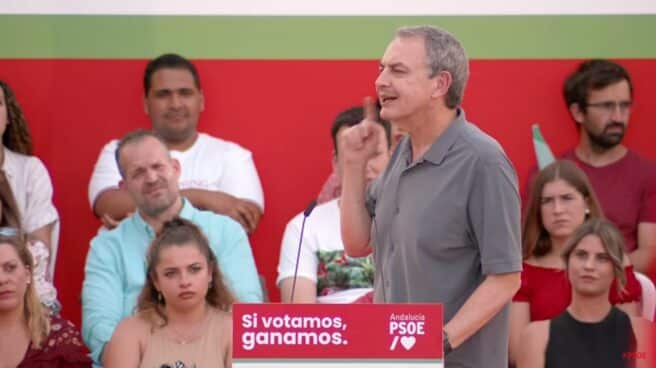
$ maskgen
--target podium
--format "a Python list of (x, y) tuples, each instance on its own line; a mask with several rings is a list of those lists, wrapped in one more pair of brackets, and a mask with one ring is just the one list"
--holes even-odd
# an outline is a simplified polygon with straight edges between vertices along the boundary
[(442, 335), (443, 311), (441, 304), (234, 304), (233, 309), (233, 368), (284, 368), (292, 367), (314, 368), (334, 368), (343, 367), (358, 368), (443, 367)]

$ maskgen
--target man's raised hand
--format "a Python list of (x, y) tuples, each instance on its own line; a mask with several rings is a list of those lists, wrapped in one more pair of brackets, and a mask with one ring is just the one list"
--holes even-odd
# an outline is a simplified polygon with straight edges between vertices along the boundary
[(383, 135), (379, 133), (384, 129), (377, 121), (377, 114), (374, 100), (370, 97), (366, 97), (363, 104), (364, 114), (364, 118), (362, 122), (354, 126), (348, 128), (340, 136), (338, 140), (339, 154), (343, 157), (345, 165), (361, 167), (364, 168), (368, 160), (376, 155), (378, 149), (379, 139)]

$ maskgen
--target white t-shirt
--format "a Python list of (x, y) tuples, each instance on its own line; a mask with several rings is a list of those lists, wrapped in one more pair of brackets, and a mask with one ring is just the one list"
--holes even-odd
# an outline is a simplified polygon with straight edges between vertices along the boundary
[(53, 186), (48, 171), (40, 159), (34, 156), (23, 155), (12, 151), (3, 146), (4, 152), (4, 160), (2, 167), (13, 193), (20, 215), (21, 226), (26, 233), (30, 233), (44, 226), (55, 222), (59, 219), (57, 211), (52, 201), (53, 191)]
[[(170, 151), (172, 157), (178, 160), (181, 166), (181, 174), (179, 182), (180, 189), (200, 189), (224, 192), (238, 198), (249, 200), (257, 204), (263, 211), (264, 203), (262, 187), (253, 161), (251, 152), (235, 143), (223, 140), (203, 133), (199, 133), (195, 143), (187, 151)], [(115, 151), (119, 140), (113, 140), (104, 146), (100, 153), (90, 180), (88, 193), (90, 204), (92, 208), (97, 197), (105, 190), (118, 188), (121, 177), (115, 159)]]
[[(331, 270), (325, 270), (326, 264), (324, 256), (335, 259), (344, 264), (344, 270), (351, 268), (360, 276), (362, 276), (362, 263), (370, 268), (371, 281), (366, 285), (360, 284), (353, 288), (342, 289), (323, 296), (319, 295), (317, 299), (318, 303), (350, 303), (372, 290), (373, 274), (373, 264), (370, 257), (360, 258), (352, 258), (344, 256), (344, 247), (341, 236), (340, 227), (340, 215), (338, 203), (338, 198), (317, 206), (306, 220), (298, 268), (298, 277), (302, 277), (323, 285), (321, 278), (331, 278), (325, 274), (342, 267), (332, 261)], [(283, 279), (293, 277), (303, 216), (302, 212), (293, 218), (287, 225), (283, 236), (278, 267), (278, 276), (276, 282), (279, 287)]]

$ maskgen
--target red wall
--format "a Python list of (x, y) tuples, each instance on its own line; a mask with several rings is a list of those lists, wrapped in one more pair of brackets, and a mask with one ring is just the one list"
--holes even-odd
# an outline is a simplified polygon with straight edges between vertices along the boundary
[[(197, 62), (206, 98), (206, 110), (202, 115), (199, 129), (239, 143), (252, 150), (264, 189), (267, 209), (258, 229), (251, 239), (259, 270), (266, 276), (273, 301), (279, 298), (274, 284), (280, 240), (287, 221), (313, 198), (330, 172), (331, 146), (329, 127), (334, 115), (343, 108), (359, 103), (364, 95), (373, 94), (373, 82), (377, 73), (377, 61), (226, 61), (206, 60)], [(138, 127), (150, 127), (143, 112), (141, 79), (146, 60), (0, 60), (0, 79), (7, 80), (18, 96), (28, 119), (36, 146), (36, 154), (43, 159), (50, 171), (55, 189), (55, 203), (62, 219), (62, 233), (55, 281), (64, 307), (64, 315), (77, 323), (80, 319), (80, 294), (84, 263), (89, 241), (99, 226), (89, 207), (87, 196), (88, 180), (100, 149), (104, 143)], [(546, 139), (557, 153), (575, 144), (577, 133), (561, 98), (561, 85), (565, 77), (576, 65), (576, 60), (503, 61), (472, 61), (472, 72), (464, 103), (468, 118), (500, 141), (515, 164), (522, 184), (529, 168), (535, 161), (532, 149), (530, 125), (539, 121)], [(634, 78), (636, 106), (625, 141), (631, 147), (656, 161), (656, 127), (651, 120), (656, 114), (656, 76), (656, 60), (622, 60)]]

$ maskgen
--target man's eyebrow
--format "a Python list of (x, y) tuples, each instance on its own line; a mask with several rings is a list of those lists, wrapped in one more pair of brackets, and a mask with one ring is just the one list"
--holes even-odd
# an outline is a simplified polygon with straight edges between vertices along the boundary
[(395, 62), (386, 64), (382, 62), (380, 62), (379, 65), (381, 68), (385, 67), (396, 68), (401, 67), (405, 68), (406, 67), (404, 63), (400, 62)]

